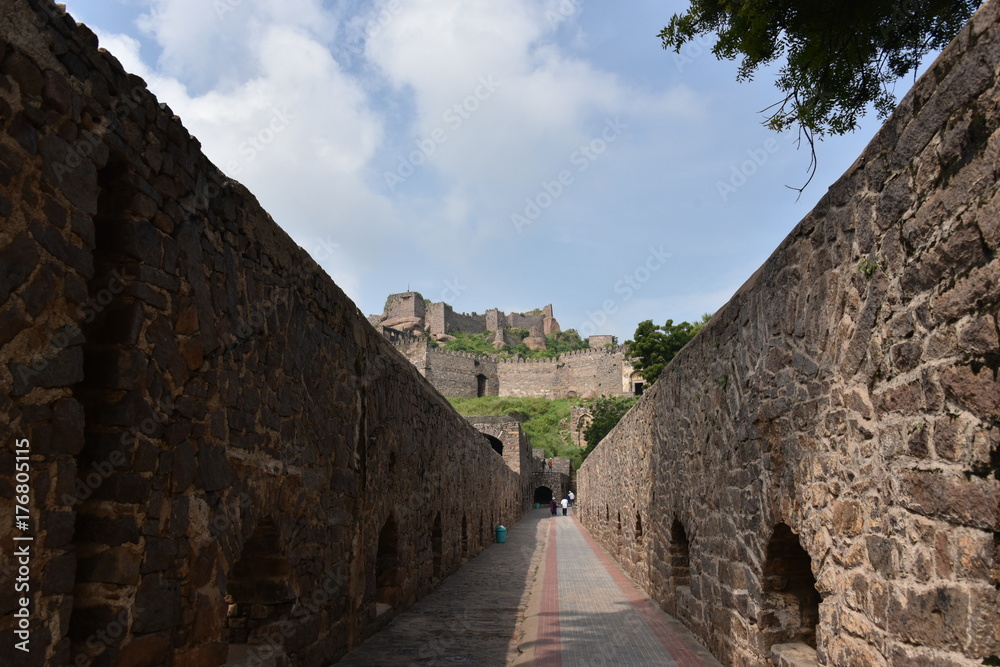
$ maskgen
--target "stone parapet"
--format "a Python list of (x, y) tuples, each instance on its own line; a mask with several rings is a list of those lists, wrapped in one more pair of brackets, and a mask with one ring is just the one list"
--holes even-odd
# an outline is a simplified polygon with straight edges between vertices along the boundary
[(799, 664), (860, 665), (974, 665), (1000, 656), (1000, 385), (998, 381), (1000, 251), (1000, 88), (1000, 3), (989, 0), (914, 86), (859, 158), (696, 338), (683, 349), (617, 428), (596, 448), (579, 471), (579, 517), (595, 537), (665, 609), (689, 626), (723, 662), (742, 665)]
[[(29, 523), (18, 533), (32, 535), (27, 653), (14, 650), (15, 607), (3, 605), (1, 663), (20, 665), (221, 665), (231, 656), (277, 664), (329, 664), (492, 542), (496, 524), (514, 524), (526, 508), (524, 481), (367, 320), (316, 263), (281, 230), (247, 190), (214, 167), (178, 119), (109, 53), (97, 49), (97, 37), (53, 3), (41, 0), (11, 0), (0, 7), (0, 328), (0, 437), (6, 445), (5, 490), (15, 441), (29, 450)], [(13, 504), (7, 501), (0, 541), (12, 545)], [(402, 310), (420, 314), (416, 301)]]

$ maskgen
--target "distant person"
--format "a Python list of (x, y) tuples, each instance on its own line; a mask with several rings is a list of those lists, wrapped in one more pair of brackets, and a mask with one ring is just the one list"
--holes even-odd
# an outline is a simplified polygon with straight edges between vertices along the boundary
[(550, 502), (550, 506), (551, 514), (553, 517), (557, 516), (557, 501), (553, 497)]
[(569, 491), (568, 496), (569, 501), (569, 505), (572, 507), (574, 503), (575, 497), (574, 493), (571, 491)]
[(562, 514), (563, 516), (567, 516), (567, 510), (569, 502), (568, 498), (564, 497), (561, 502), (562, 510)]
[(549, 458), (547, 463), (549, 472), (552, 472), (553, 466), (553, 462), (551, 458)]

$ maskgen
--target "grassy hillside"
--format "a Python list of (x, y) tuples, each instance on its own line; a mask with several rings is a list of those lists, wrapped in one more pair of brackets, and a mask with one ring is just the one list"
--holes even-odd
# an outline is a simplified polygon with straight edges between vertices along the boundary
[(575, 470), (582, 462), (583, 449), (569, 443), (567, 429), (571, 406), (584, 403), (581, 399), (551, 399), (532, 397), (517, 398), (492, 396), (479, 398), (447, 398), (462, 416), (488, 416), (515, 415), (522, 419), (522, 428), (531, 441), (532, 447), (545, 450), (547, 456), (565, 457), (571, 459)]

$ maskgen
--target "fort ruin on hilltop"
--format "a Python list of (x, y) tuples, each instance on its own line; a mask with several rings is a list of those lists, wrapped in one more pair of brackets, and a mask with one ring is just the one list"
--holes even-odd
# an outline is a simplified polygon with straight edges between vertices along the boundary
[(532, 350), (546, 349), (546, 336), (561, 332), (551, 304), (533, 312), (505, 314), (497, 309), (487, 310), (483, 315), (458, 313), (447, 303), (426, 301), (419, 292), (405, 292), (388, 296), (383, 314), (369, 316), (368, 320), (445, 396), (462, 397), (505, 396), (536, 396), (550, 398), (564, 398), (635, 395), (641, 393), (645, 382), (625, 356), (624, 345), (616, 344), (612, 335), (596, 335), (589, 338), (590, 347), (544, 359), (502, 359), (495, 355), (480, 355), (435, 347), (434, 342), (451, 340), (454, 333), (492, 333), (492, 344), (497, 350), (523, 341), (514, 330), (528, 330), (523, 342)]

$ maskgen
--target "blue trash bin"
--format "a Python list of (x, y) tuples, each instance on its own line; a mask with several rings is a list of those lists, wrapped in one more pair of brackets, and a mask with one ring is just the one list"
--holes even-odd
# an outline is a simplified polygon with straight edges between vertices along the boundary
[(506, 543), (506, 536), (507, 530), (502, 524), (496, 528), (496, 539), (497, 543)]

